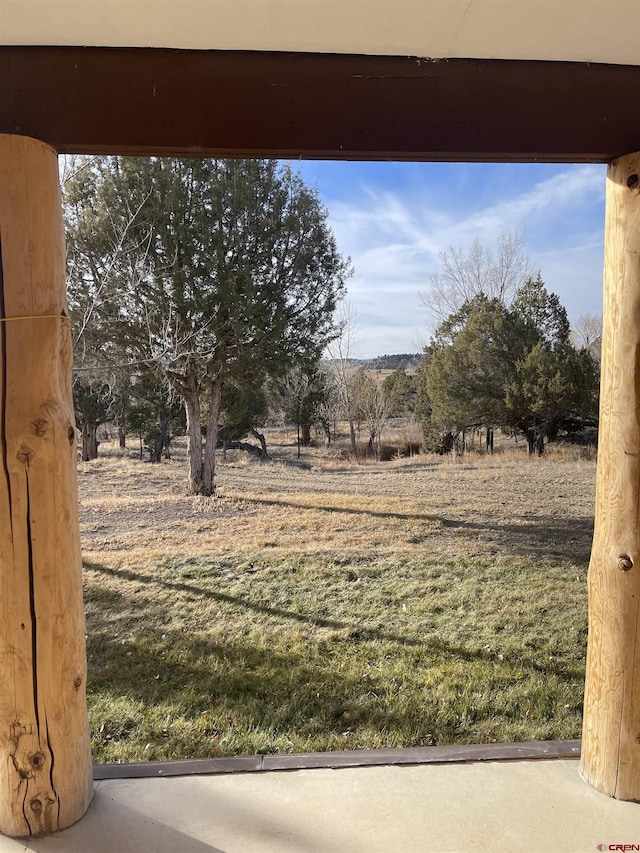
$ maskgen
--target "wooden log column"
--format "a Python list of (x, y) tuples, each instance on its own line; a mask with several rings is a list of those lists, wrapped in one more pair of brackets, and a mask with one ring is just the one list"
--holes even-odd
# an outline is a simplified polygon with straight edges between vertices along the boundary
[(606, 199), (604, 303), (599, 446), (594, 539), (589, 574), (589, 626), (581, 771), (586, 780), (600, 791), (619, 799), (640, 801), (640, 152), (613, 160), (608, 169)]
[(0, 135), (0, 832), (20, 836), (50, 832), (69, 826), (83, 815), (92, 799), (92, 772), (85, 693), (86, 661), (76, 474), (76, 434), (71, 389), (72, 346), (66, 311), (64, 240), (56, 152), (42, 142), (18, 136)]

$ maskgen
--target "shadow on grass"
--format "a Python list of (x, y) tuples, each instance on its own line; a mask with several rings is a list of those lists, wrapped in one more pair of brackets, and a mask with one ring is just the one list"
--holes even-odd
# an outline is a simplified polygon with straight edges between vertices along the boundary
[(172, 705), (181, 713), (195, 717), (215, 707), (224, 715), (233, 714), (228, 723), (254, 728), (303, 730), (310, 735), (333, 730), (343, 731), (357, 722), (365, 721), (376, 727), (386, 726), (405, 727), (409, 721), (409, 716), (383, 708), (378, 698), (386, 692), (382, 679), (351, 677), (333, 667), (330, 657), (323, 660), (315, 644), (310, 641), (306, 649), (277, 651), (272, 648), (268, 651), (240, 638), (230, 641), (217, 643), (172, 631), (163, 631), (121, 642), (102, 632), (92, 634), (89, 645), (92, 672), (90, 683), (92, 689), (108, 689), (120, 695), (130, 695), (149, 706)]
[[(453, 644), (431, 634), (420, 638), (397, 634), (358, 624), (307, 613), (302, 613), (259, 603), (246, 598), (211, 589), (206, 589), (179, 581), (169, 581), (155, 575), (150, 576), (127, 569), (108, 567), (98, 563), (85, 561), (84, 566), (92, 571), (130, 582), (135, 582), (146, 588), (150, 583), (175, 592), (184, 592), (195, 598), (218, 601), (242, 610), (248, 610), (265, 616), (304, 624), (310, 627), (328, 628), (342, 633), (340, 640), (350, 644), (371, 642), (376, 643), (388, 643), (403, 647), (412, 647), (420, 650), (422, 654), (447, 661), (454, 661), (496, 663), (497, 659), (495, 651), (478, 648), (470, 649), (462, 645)], [(547, 674), (558, 671), (557, 667), (541, 663), (532, 657), (506, 654), (499, 661), (520, 666), (527, 671)], [(99, 604), (103, 591), (99, 589), (90, 596), (95, 595)], [(132, 602), (134, 608), (139, 604)], [(146, 602), (145, 607), (151, 606)]]
[[(173, 591), (185, 592), (192, 596), (222, 602), (244, 610), (248, 610), (268, 616), (293, 621), (311, 626), (346, 632), (347, 638), (351, 641), (385, 641), (405, 646), (428, 647), (433, 651), (452, 653), (465, 660), (490, 659), (481, 652), (471, 652), (461, 647), (453, 648), (434, 638), (419, 639), (383, 632), (378, 629), (306, 613), (301, 613), (254, 602), (248, 599), (178, 581), (167, 581), (155, 575), (151, 577), (128, 569), (119, 569), (108, 567), (94, 562), (84, 561), (85, 568), (124, 580), (137, 582), (144, 585), (151, 583)], [(98, 596), (102, 595), (102, 591), (98, 591)]]
[[(243, 497), (242, 502), (337, 514), (358, 515), (374, 518), (419, 521), (458, 531), (460, 535), (492, 542), (506, 554), (511, 553), (527, 556), (535, 555), (562, 558), (577, 564), (588, 563), (591, 550), (594, 522), (593, 517), (561, 518), (550, 516), (520, 516), (521, 523), (505, 523), (474, 521), (450, 518), (440, 515), (419, 513), (385, 512), (356, 508), (299, 503), (294, 501)], [(428, 543), (429, 533), (425, 532), (424, 541)]]
[[(92, 739), (98, 760), (114, 760), (119, 743), (134, 742), (140, 754), (136, 760), (211, 756), (211, 736), (226, 737), (228, 743), (213, 754), (249, 754), (255, 752), (291, 751), (286, 744), (293, 737), (299, 749), (330, 748), (338, 740), (342, 749), (350, 747), (349, 734), (359, 729), (413, 733), (412, 746), (435, 743), (435, 712), (419, 712), (414, 703), (400, 705), (389, 698), (389, 683), (366, 664), (336, 666), (336, 657), (344, 661), (355, 645), (350, 635), (325, 640), (311, 637), (293, 646), (275, 641), (267, 646), (241, 635), (230, 639), (194, 635), (184, 631), (155, 627), (162, 619), (162, 603), (145, 605), (145, 624), (152, 626), (139, 635), (122, 639), (111, 616), (98, 607), (90, 613), (87, 649), (89, 661), (88, 691), (90, 708), (94, 698), (116, 703), (96, 711), (92, 724)], [(135, 592), (121, 597), (122, 613), (134, 611), (138, 600)], [(454, 737), (454, 728), (439, 724), (439, 741), (447, 742)], [(182, 720), (182, 728), (174, 735), (169, 718)], [(132, 703), (125, 712), (117, 697)], [(145, 740), (154, 745), (152, 753), (145, 752)], [(125, 572), (126, 581), (136, 577), (134, 573)], [(376, 661), (378, 650), (369, 655)]]
[(436, 470), (443, 463), (434, 461), (432, 462), (418, 462), (412, 463), (404, 461), (401, 466), (394, 469), (389, 461), (384, 461), (376, 462), (374, 457), (370, 457), (355, 463), (353, 462), (345, 466), (328, 468), (325, 473), (330, 476), (335, 475), (351, 475), (356, 477), (360, 476), (365, 471), (367, 478), (383, 477), (387, 477), (391, 474), (396, 474), (402, 477), (405, 473), (417, 471), (423, 472)]
[[(217, 745), (213, 754), (245, 754), (369, 747), (373, 744), (419, 746), (482, 741), (483, 722), (490, 718), (506, 740), (528, 739), (519, 735), (519, 723), (526, 714), (530, 692), (541, 689), (520, 684), (518, 695), (483, 710), (476, 710), (469, 698), (459, 700), (455, 708), (434, 700), (435, 688), (412, 690), (407, 698), (403, 683), (393, 684), (388, 675), (366, 672), (366, 664), (349, 668), (334, 666), (334, 655), (325, 655), (322, 644), (310, 640), (306, 648), (266, 650), (243, 638), (214, 644), (204, 639), (170, 631), (160, 634), (155, 632), (123, 642), (103, 632), (90, 634), (89, 644), (90, 664), (89, 695), (117, 697), (133, 700), (124, 718), (109, 711), (93, 723), (93, 741), (100, 760), (113, 760), (121, 743), (137, 749), (136, 760), (211, 756), (212, 737)], [(509, 690), (509, 668), (502, 664), (499, 672), (457, 670), (454, 679), (459, 686), (472, 684), (476, 690)], [(546, 720), (553, 720), (558, 699), (547, 696), (544, 701)], [(545, 684), (545, 678), (538, 674), (535, 685)], [(338, 647), (332, 650), (344, 658), (346, 652)]]

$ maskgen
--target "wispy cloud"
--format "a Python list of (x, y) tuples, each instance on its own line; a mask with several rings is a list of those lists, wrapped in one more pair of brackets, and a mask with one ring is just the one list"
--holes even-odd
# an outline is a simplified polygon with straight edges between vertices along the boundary
[[(567, 214), (581, 216), (585, 208), (601, 203), (604, 198), (604, 182), (602, 167), (583, 166), (559, 173), (538, 183), (530, 190), (499, 202), (483, 211), (469, 217), (465, 222), (465, 230), (475, 232), (471, 239), (482, 234), (495, 238), (503, 231), (515, 228), (525, 231), (530, 229), (544, 217), (544, 224), (548, 225), (550, 215), (558, 225), (558, 220)], [(565, 220), (564, 225), (571, 231), (571, 223)]]
[[(439, 269), (439, 253), (451, 245), (466, 248), (475, 239), (493, 249), (501, 232), (518, 230), (523, 233), (534, 264), (540, 267), (548, 287), (558, 293), (573, 319), (586, 312), (599, 313), (602, 272), (602, 222), (605, 177), (603, 166), (555, 167), (551, 175), (547, 165), (544, 176), (532, 183), (532, 167), (501, 167), (460, 166), (464, 174), (455, 191), (448, 193), (446, 185), (438, 184), (436, 164), (415, 164), (416, 184), (398, 189), (390, 187), (385, 164), (379, 164), (379, 179), (369, 163), (364, 180), (357, 178), (336, 197), (324, 197), (340, 250), (352, 257), (356, 273), (349, 284), (349, 298), (366, 321), (361, 321), (361, 347), (363, 357), (396, 350), (407, 351), (426, 338), (429, 320), (418, 295), (427, 290), (431, 276)], [(429, 166), (429, 174), (436, 177), (431, 187), (423, 172)], [(323, 191), (321, 176), (317, 182), (321, 195)], [(503, 169), (510, 169), (506, 182)]]

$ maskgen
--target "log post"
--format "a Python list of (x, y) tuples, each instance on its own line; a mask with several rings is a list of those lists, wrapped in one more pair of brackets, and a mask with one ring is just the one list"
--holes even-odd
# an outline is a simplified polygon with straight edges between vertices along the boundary
[(92, 773), (86, 705), (86, 660), (76, 476), (76, 433), (71, 391), (71, 336), (66, 311), (64, 242), (56, 151), (41, 142), (20, 136), (0, 135), (0, 832), (20, 836), (50, 832), (69, 826), (83, 815), (92, 799)]
[(606, 199), (604, 301), (599, 446), (597, 478), (595, 529), (589, 573), (589, 625), (581, 770), (585, 779), (599, 790), (618, 799), (640, 801), (640, 152), (613, 160), (608, 169)]

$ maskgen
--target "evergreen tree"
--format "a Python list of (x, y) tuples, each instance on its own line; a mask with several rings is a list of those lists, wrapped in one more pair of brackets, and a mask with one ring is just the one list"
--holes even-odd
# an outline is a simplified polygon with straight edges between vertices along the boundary
[(427, 390), (432, 408), (432, 421), (441, 424), (444, 430), (456, 433), (483, 426), (490, 428), (505, 423), (507, 419), (505, 393), (515, 377), (515, 363), (524, 353), (524, 324), (514, 312), (510, 312), (499, 300), (478, 296), (456, 316), (466, 315), (466, 320), (453, 335), (451, 343), (439, 346), (433, 354), (427, 376)]
[(167, 452), (172, 435), (172, 427), (177, 423), (183, 426), (180, 416), (182, 407), (179, 400), (170, 390), (166, 382), (160, 379), (149, 370), (135, 376), (130, 389), (130, 404), (127, 412), (126, 425), (128, 429), (138, 435), (140, 443), (141, 457), (143, 448), (147, 450), (151, 462), (159, 463)]
[(382, 384), (382, 391), (389, 417), (402, 417), (412, 414), (414, 410), (416, 394), (416, 385), (414, 377), (407, 374), (404, 366), (398, 366), (392, 374), (385, 378)]
[(89, 461), (98, 457), (98, 446), (97, 431), (99, 426), (113, 418), (115, 401), (111, 384), (99, 379), (89, 380), (80, 378), (76, 376), (73, 383), (73, 396), (77, 428), (81, 429), (81, 461)]
[(548, 292), (542, 279), (540, 270), (535, 279), (530, 278), (518, 289), (511, 308), (520, 316), (526, 325), (529, 339), (539, 341), (547, 351), (560, 351), (570, 346), (570, 335), (571, 329), (566, 310), (562, 305), (557, 295)]
[[(230, 380), (225, 384), (222, 394), (220, 426), (218, 433), (218, 445), (225, 449), (240, 449), (252, 453), (262, 459), (269, 459), (265, 435), (257, 429), (266, 423), (268, 412), (268, 406), (267, 395), (264, 389), (247, 385), (242, 385)], [(249, 434), (260, 442), (260, 447), (240, 440)]]
[(490, 431), (499, 426), (521, 431), (526, 437), (530, 453), (543, 453), (545, 442), (556, 438), (560, 430), (573, 430), (595, 422), (597, 415), (598, 370), (596, 361), (586, 349), (576, 350), (571, 343), (567, 315), (557, 296), (548, 293), (540, 275), (535, 279), (528, 279), (516, 294), (511, 309), (498, 299), (490, 299), (480, 294), (447, 319), (436, 332), (432, 345), (425, 350), (422, 373), (430, 408), (429, 418), (423, 421), (423, 433), (433, 436), (434, 430), (445, 436), (483, 427)]
[[(66, 185), (70, 294), (76, 326), (88, 329), (108, 348), (112, 340), (127, 357), (156, 365), (185, 403), (189, 440), (190, 492), (204, 495), (214, 492), (215, 458), (224, 385), (232, 381), (243, 387), (259, 387), (267, 375), (278, 375), (293, 365), (315, 363), (334, 333), (333, 314), (350, 268), (337, 249), (319, 198), (288, 168), (266, 160), (181, 160), (114, 158), (96, 159)], [(204, 430), (201, 419), (202, 401), (207, 398)]]

